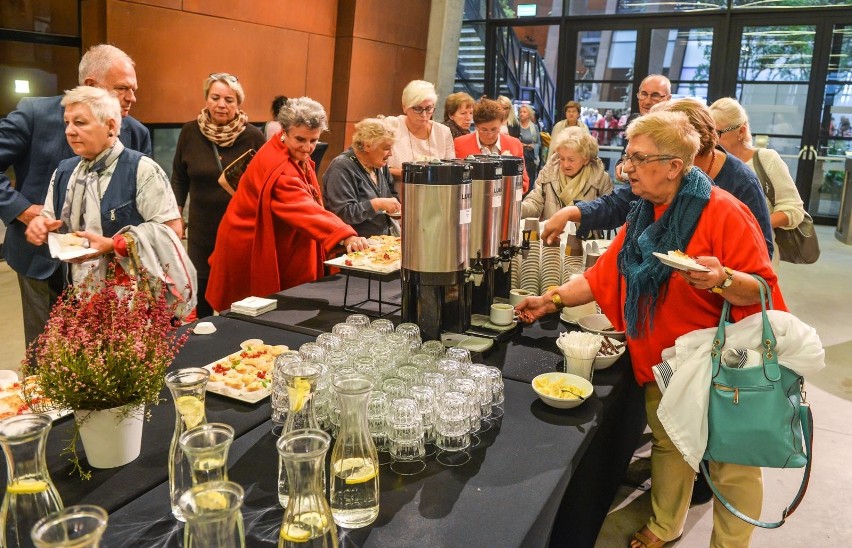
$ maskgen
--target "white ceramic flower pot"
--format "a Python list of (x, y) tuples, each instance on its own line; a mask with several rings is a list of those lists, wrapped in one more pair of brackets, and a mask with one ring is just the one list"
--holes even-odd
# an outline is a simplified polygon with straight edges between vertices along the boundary
[(75, 411), (75, 416), (79, 426), (80, 435), (87, 460), (90, 466), (101, 469), (114, 468), (130, 463), (140, 455), (144, 414), (144, 404), (132, 408), (129, 413), (123, 413), (124, 407), (98, 411)]

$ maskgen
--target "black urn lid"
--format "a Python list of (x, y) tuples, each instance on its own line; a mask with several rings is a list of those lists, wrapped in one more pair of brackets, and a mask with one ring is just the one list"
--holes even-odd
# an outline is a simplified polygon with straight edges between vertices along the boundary
[(497, 156), (491, 156), (479, 155), (477, 156), (467, 156), (463, 161), (471, 166), (471, 180), (495, 180), (503, 178), (502, 164)]
[(504, 177), (519, 176), (523, 174), (523, 159), (518, 157), (507, 155), (476, 155), (472, 158), (481, 159), (489, 159), (495, 161), (500, 161), (502, 164), (502, 173)]
[(464, 163), (453, 161), (430, 161), (428, 162), (406, 162), (402, 164), (403, 178), (403, 183), (410, 184), (449, 185), (460, 184), (469, 184), (471, 180), (471, 168)]

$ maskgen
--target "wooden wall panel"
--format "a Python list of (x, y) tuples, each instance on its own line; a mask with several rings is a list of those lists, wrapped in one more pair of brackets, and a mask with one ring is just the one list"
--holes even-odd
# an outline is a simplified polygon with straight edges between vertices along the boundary
[(305, 94), (321, 103), (330, 115), (332, 95), (332, 84), (334, 72), (334, 61), (335, 41), (333, 37), (315, 34), (310, 34), (308, 37), (307, 64), (305, 90)]
[(347, 120), (356, 122), (366, 117), (373, 117), (379, 114), (394, 115), (401, 113), (400, 94), (395, 93), (394, 83), (397, 66), (398, 46), (356, 38), (353, 43), (349, 92), (347, 104)]
[(277, 95), (298, 96), (307, 94), (310, 71), (311, 93), (330, 102), (331, 81), (322, 77), (332, 65), (334, 53), (330, 40), (317, 42), (310, 54), (315, 60), (316, 68), (308, 69), (310, 37), (308, 33), (180, 11), (170, 10), (135, 3), (110, 1), (108, 5), (108, 40), (124, 50), (135, 59), (140, 90), (139, 99), (132, 112), (134, 116), (146, 123), (171, 123), (193, 119), (204, 105), (202, 84), (209, 73), (223, 71), (237, 75), (247, 94), (243, 107), (253, 122), (269, 120), (271, 100)]
[(431, 5), (431, 1), (423, 0), (357, 0), (353, 32), (353, 36), (362, 38), (405, 46), (425, 49), (427, 41)]
[[(328, 36), (335, 36), (338, 1), (334, 0), (183, 0), (183, 9), (188, 12), (193, 12), (232, 20), (249, 22)], [(348, 2), (354, 0), (342, 0)]]

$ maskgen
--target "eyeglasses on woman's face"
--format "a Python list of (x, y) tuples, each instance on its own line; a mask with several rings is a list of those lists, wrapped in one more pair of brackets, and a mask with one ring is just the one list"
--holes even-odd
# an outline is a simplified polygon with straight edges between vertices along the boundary
[(435, 106), (434, 105), (428, 106), (423, 107), (419, 106), (413, 106), (409, 108), (418, 115), (427, 114), (431, 115), (435, 110)]
[(649, 162), (661, 161), (675, 159), (678, 157), (667, 155), (657, 154), (649, 155), (637, 152), (636, 152), (629, 155), (625, 153), (622, 157), (622, 165), (625, 166), (629, 163), (634, 167), (638, 167)]

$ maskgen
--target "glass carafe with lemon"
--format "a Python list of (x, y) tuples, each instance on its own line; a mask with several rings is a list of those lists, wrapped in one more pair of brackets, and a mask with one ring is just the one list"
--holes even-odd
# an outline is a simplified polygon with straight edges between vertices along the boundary
[[(314, 410), (314, 397), (319, 377), (322, 371), (318, 364), (296, 360), (291, 360), (275, 371), (276, 375), (281, 374), (286, 390), (289, 403), (289, 409), (283, 432), (287, 433), (299, 429), (319, 429)], [(289, 483), (283, 461), (279, 458), (279, 475), (278, 484), (279, 502), (283, 507), (287, 507), (289, 492)]]
[(325, 498), (323, 485), (325, 457), (330, 443), (330, 436), (321, 430), (313, 429), (298, 429), (283, 434), (276, 444), (284, 470), (289, 479), (289, 499), (283, 518), (278, 544), (279, 548), (338, 548), (337, 532), (328, 502)]
[(0, 421), (0, 442), (5, 455), (7, 470), (7, 485), (0, 512), (0, 546), (8, 548), (23, 546), (31, 546), (30, 532), (34, 524), (44, 517), (63, 508), (61, 498), (49, 475), (45, 457), (45, 446), (48, 433), (51, 427), (51, 420), (47, 415), (37, 414), (27, 414), (11, 417)]
[(181, 435), (188, 430), (206, 423), (205, 406), (204, 407), (206, 385), (209, 379), (209, 371), (203, 368), (183, 368), (167, 374), (165, 379), (174, 401), (176, 413), (175, 429), (170, 445), (168, 462), (170, 501), (173, 514), (178, 521), (185, 521), (179, 502), (181, 494), (192, 486), (192, 476), (189, 462), (185, 458), (179, 442)]
[(340, 526), (346, 528), (357, 528), (369, 525), (377, 518), (379, 510), (379, 464), (377, 451), (369, 430), (367, 411), (369, 396), (373, 385), (367, 378), (359, 374), (345, 374), (335, 378), (333, 387), (338, 397), (340, 406), (340, 424), (339, 433), (332, 451), (330, 477), (330, 504), (334, 521)]

